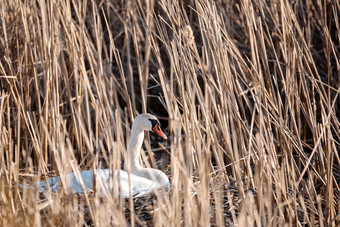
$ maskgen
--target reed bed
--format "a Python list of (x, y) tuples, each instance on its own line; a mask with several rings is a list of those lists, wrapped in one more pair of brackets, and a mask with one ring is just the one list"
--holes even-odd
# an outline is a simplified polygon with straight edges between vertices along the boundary
[[(201, 0), (113, 1), (0, 0), (0, 226), (7, 226), (131, 226), (338, 226), (340, 222), (339, 186), (340, 182), (340, 100), (339, 96), (340, 88), (340, 1), (305, 0), (301, 1), (275, 0), (205, 1)], [(32, 189), (20, 188), (19, 184), (29, 185), (56, 175), (63, 177), (68, 173), (88, 169), (121, 168), (134, 116), (144, 111), (158, 116), (169, 139), (161, 142), (151, 133), (145, 140), (142, 161), (144, 165), (162, 169), (170, 178), (171, 186), (166, 193), (159, 193), (143, 199), (129, 198), (103, 197), (95, 191), (80, 195), (61, 192), (42, 194)]]

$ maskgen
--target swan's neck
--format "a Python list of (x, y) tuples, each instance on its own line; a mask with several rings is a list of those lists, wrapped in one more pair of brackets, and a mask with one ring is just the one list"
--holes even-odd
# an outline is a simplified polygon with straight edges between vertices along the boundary
[(130, 170), (132, 174), (134, 174), (139, 175), (137, 174), (140, 170), (141, 172), (142, 167), (139, 162), (141, 149), (144, 138), (144, 131), (138, 128), (133, 126), (129, 142), (127, 153), (127, 157), (125, 169)]
[(140, 154), (142, 145), (144, 138), (144, 131), (136, 127), (132, 126), (132, 130), (129, 143), (127, 152), (127, 156), (124, 168), (126, 170), (132, 174), (151, 180), (156, 182), (162, 186), (166, 186), (169, 185), (169, 181), (167, 177), (162, 171), (155, 169), (149, 168), (145, 168), (140, 165)]

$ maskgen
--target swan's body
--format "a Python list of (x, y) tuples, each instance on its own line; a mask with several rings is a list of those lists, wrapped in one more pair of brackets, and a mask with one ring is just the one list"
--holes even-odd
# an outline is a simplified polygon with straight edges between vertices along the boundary
[[(79, 176), (75, 173), (71, 173), (65, 176), (65, 184), (61, 184), (68, 192), (79, 193), (83, 193), (89, 191), (94, 190), (93, 184), (95, 187), (99, 193), (106, 196), (114, 191), (117, 197), (119, 195), (123, 198), (128, 198), (130, 195), (129, 190), (129, 186), (128, 171), (120, 171), (119, 182), (118, 179), (117, 170), (113, 171), (109, 169), (102, 169), (100, 170), (96, 170), (94, 175), (92, 170), (87, 170), (79, 172)], [(158, 183), (136, 175), (130, 173), (131, 183), (131, 196), (139, 197), (149, 193), (153, 192), (153, 190), (158, 190), (168, 185), (168, 184), (161, 185)], [(45, 192), (49, 190), (53, 192), (56, 192), (60, 190), (60, 176), (47, 180), (49, 187), (46, 187), (46, 181), (41, 181), (36, 184), (36, 188), (41, 192)], [(121, 192), (120, 189), (121, 186)]]
[[(153, 131), (165, 139), (166, 137), (160, 128), (160, 124), (156, 117), (150, 114), (141, 114), (136, 117), (132, 126), (131, 134), (128, 148), (126, 161), (124, 166), (124, 170), (119, 171), (115, 170), (106, 169), (91, 171), (93, 170), (87, 170), (77, 173), (71, 173), (65, 176), (62, 186), (64, 188), (69, 192), (82, 193), (88, 190), (94, 190), (95, 187), (101, 194), (105, 195), (114, 191), (122, 197), (126, 198), (130, 196), (142, 196), (155, 190), (158, 190), (169, 185), (169, 179), (163, 172), (157, 169), (142, 167), (139, 162), (141, 148), (144, 138), (144, 130)], [(47, 179), (48, 187), (46, 187), (46, 181), (42, 181), (35, 184), (37, 189), (42, 192), (48, 190), (55, 192), (60, 190), (61, 177), (55, 177), (48, 180)], [(130, 176), (130, 180), (131, 184), (129, 184), (129, 174)], [(132, 191), (128, 191), (130, 187)]]

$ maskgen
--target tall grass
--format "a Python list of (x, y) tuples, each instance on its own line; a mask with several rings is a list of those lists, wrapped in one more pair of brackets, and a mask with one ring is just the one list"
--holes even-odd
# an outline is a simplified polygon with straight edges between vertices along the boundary
[[(290, 1), (286, 0), (226, 1), (84, 1), (0, 0), (0, 226), (53, 226), (59, 225), (72, 226), (91, 224), (98, 226), (118, 225), (197, 226), (283, 226), (337, 226), (340, 222), (339, 186), (340, 182), (340, 108), (340, 46), (340, 1)], [(58, 174), (62, 178), (70, 172), (103, 168), (120, 169), (123, 159), (133, 117), (142, 112), (149, 112), (158, 116), (169, 139), (158, 142), (152, 133), (145, 140), (142, 160), (145, 166), (157, 167), (168, 173), (172, 185), (168, 194), (157, 194), (151, 198), (139, 200), (112, 197), (102, 198), (96, 191), (82, 195), (68, 195), (63, 189), (55, 195), (48, 192), (44, 197), (35, 189), (20, 189), (19, 182), (28, 185)]]

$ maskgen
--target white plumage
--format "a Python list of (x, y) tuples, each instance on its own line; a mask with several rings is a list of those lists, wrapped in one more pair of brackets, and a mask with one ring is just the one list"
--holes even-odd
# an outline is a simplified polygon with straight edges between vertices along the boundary
[[(146, 130), (155, 132), (160, 136), (165, 139), (167, 138), (161, 130), (159, 122), (155, 116), (145, 113), (146, 114), (141, 114), (136, 117), (132, 126), (131, 134), (127, 154), (127, 159), (123, 170), (118, 171), (116, 170), (104, 169), (92, 171), (93, 170), (87, 170), (76, 173), (71, 173), (65, 176), (61, 184), (61, 179), (59, 176), (47, 180), (48, 188), (46, 185), (46, 181), (37, 182), (33, 187), (41, 192), (45, 192), (48, 190), (55, 192), (59, 191), (61, 186), (66, 189), (67, 192), (82, 193), (86, 192), (88, 190), (94, 190), (94, 188), (103, 195), (107, 196), (108, 194), (115, 192), (116, 196), (120, 195), (121, 197), (125, 198), (129, 197), (131, 192), (131, 196), (139, 197), (167, 186), (170, 184), (168, 177), (161, 171), (157, 169), (142, 167), (139, 162), (141, 148), (144, 138), (144, 131)], [(129, 185), (128, 170), (130, 170), (130, 183)]]

